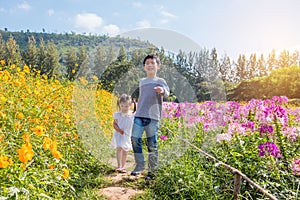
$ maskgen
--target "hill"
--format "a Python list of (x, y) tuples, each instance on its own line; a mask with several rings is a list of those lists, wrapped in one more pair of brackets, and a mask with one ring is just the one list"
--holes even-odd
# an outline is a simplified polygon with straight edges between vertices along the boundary
[(123, 45), (127, 50), (139, 48), (144, 48), (153, 47), (155, 46), (147, 42), (141, 41), (136, 39), (122, 38), (118, 36), (116, 37), (109, 37), (106, 35), (99, 36), (97, 35), (83, 35), (72, 33), (56, 34), (58, 33), (48, 33), (26, 32), (12, 32), (8, 31), (0, 30), (1, 35), (4, 40), (8, 40), (9, 36), (12, 35), (16, 41), (19, 46), (21, 51), (26, 51), (28, 44), (28, 38), (34, 36), (34, 37), (38, 44), (42, 38), (46, 44), (49, 41), (53, 41), (55, 45), (59, 48), (60, 52), (63, 53), (70, 47), (74, 47), (77, 49), (83, 45), (87, 47), (87, 51), (93, 49), (100, 45), (105, 47), (108, 46), (113, 46), (116, 51)]

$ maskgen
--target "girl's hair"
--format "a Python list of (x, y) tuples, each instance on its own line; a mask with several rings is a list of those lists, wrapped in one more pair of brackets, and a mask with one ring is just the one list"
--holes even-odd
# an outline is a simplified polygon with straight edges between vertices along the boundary
[(126, 94), (122, 94), (118, 100), (117, 103), (117, 105), (120, 109), (120, 104), (122, 103), (126, 103), (126, 102), (130, 103), (134, 103), (134, 110), (133, 112), (137, 111), (136, 110), (136, 105), (135, 101), (132, 100), (134, 99), (130, 98), (132, 97)]

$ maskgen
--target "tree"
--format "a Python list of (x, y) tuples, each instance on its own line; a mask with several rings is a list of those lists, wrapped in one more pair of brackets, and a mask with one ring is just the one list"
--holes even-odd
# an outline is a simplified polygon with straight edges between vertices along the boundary
[(6, 45), (5, 42), (2, 37), (1, 32), (0, 34), (0, 60), (5, 60), (6, 49)]
[(96, 50), (95, 54), (94, 55), (94, 64), (93, 62), (94, 67), (92, 69), (92, 73), (98, 77), (99, 79), (100, 77), (107, 67), (106, 64), (106, 56), (107, 58), (106, 52), (104, 46), (99, 45)]
[(106, 58), (106, 65), (104, 66), (108, 66), (114, 59), (115, 61), (115, 55), (114, 46), (111, 45), (109, 49), (109, 51)]
[(229, 56), (225, 55), (220, 59), (219, 66), (219, 71), (221, 74), (221, 79), (224, 81), (233, 81), (233, 78), (234, 74), (232, 74), (233, 70), (231, 66), (231, 62)]
[(213, 81), (217, 79), (218, 79), (219, 74), (218, 57), (216, 48), (213, 48), (210, 54), (209, 65), (207, 68), (208, 74), (208, 78), (209, 76), (208, 80)]
[(65, 65), (67, 69), (67, 75), (66, 75), (69, 80), (74, 80), (76, 77), (78, 71), (77, 68), (79, 66), (77, 62), (78, 61), (75, 49), (74, 47), (71, 47), (68, 52), (66, 57), (65, 64)]
[(36, 66), (35, 70), (40, 73), (41, 73), (41, 69), (46, 65), (46, 60), (47, 56), (46, 53), (46, 49), (45, 44), (43, 38), (41, 38), (40, 41), (39, 45), (38, 58), (38, 64), (39, 62), (38, 66)]
[[(121, 61), (116, 61), (111, 63), (102, 75), (100, 80), (101, 86), (104, 89), (112, 93), (115, 87), (115, 86), (124, 75), (126, 73), (132, 68), (134, 67), (132, 64), (127, 61), (119, 62)], [(123, 81), (125, 82), (124, 84), (127, 82)], [(125, 77), (126, 79), (126, 76)]]
[(87, 50), (85, 45), (82, 45), (79, 50), (79, 53), (77, 57), (77, 64), (78, 66), (74, 69), (76, 70), (76, 74), (78, 74), (78, 76), (83, 76), (87, 78), (87, 73), (90, 73), (91, 71), (89, 64), (90, 64), (88, 57)]
[(274, 48), (268, 56), (267, 62), (268, 68), (267, 66), (268, 70), (268, 74), (273, 70), (279, 69), (278, 68), (277, 66), (276, 55)]
[(237, 69), (236, 68), (237, 72), (238, 73), (236, 73), (239, 80), (239, 81), (244, 80), (248, 79), (247, 78), (246, 60), (246, 59), (245, 55), (241, 55), (241, 53), (238, 58), (237, 65), (236, 63)]
[(82, 45), (80, 48), (78, 57), (78, 61), (77, 62), (79, 66), (83, 64), (84, 62), (88, 57), (87, 50), (85, 45)]
[(300, 58), (299, 51), (297, 50), (295, 50), (290, 58), (290, 65), (293, 65), (300, 66)]
[(287, 67), (291, 65), (290, 61), (290, 57), (289, 52), (288, 50), (284, 50), (280, 53), (278, 63), (278, 67), (281, 68)]
[(27, 51), (24, 52), (22, 57), (26, 65), (31, 66), (31, 68), (37, 68), (39, 64), (38, 50), (37, 48), (36, 41), (34, 37), (35, 36), (30, 36), (32, 37), (28, 37), (28, 44)]
[(49, 41), (46, 48), (46, 56), (45, 63), (43, 67), (41, 72), (42, 74), (46, 74), (48, 77), (52, 77), (55, 71), (57, 73), (59, 72), (57, 71), (60, 65), (59, 62), (59, 53), (57, 48), (53, 41)]
[(249, 63), (249, 67), (248, 78), (251, 78), (258, 77), (259, 73), (257, 67), (257, 63), (256, 54), (254, 53), (250, 55)]
[(6, 60), (8, 65), (14, 64), (18, 65), (17, 66), (21, 64), (21, 56), (19, 47), (14, 38), (12, 35), (10, 35), (8, 41), (6, 43), (6, 49), (5, 60)]
[(259, 76), (265, 76), (269, 73), (267, 73), (266, 63), (263, 55), (262, 53), (260, 57), (259, 57), (257, 65), (259, 73)]
[(127, 56), (125, 48), (122, 44), (119, 49), (119, 53), (117, 57), (117, 60), (121, 62), (126, 60), (127, 58)]

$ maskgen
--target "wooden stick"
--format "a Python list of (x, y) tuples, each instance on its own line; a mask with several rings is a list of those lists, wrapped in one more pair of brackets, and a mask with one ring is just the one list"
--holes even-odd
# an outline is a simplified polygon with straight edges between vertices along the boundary
[[(182, 138), (180, 138), (177, 134), (176, 136), (183, 141), (188, 144), (202, 154), (214, 161), (217, 162), (222, 165), (226, 168), (231, 171), (235, 174), (237, 174), (252, 185), (253, 186), (259, 191), (264, 194), (272, 200), (277, 200), (277, 198), (264, 189), (247, 177), (247, 176), (237, 169), (220, 161), (214, 157), (202, 150), (193, 144), (186, 140)], [(237, 188), (234, 189), (237, 190)]]

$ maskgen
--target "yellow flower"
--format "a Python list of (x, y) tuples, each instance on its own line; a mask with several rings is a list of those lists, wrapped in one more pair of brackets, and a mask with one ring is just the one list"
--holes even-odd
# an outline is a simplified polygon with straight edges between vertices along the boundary
[(73, 135), (74, 139), (78, 139), (78, 134), (75, 134)]
[(4, 66), (5, 64), (5, 60), (0, 60), (0, 65)]
[(18, 120), (19, 119), (23, 119), (24, 118), (24, 114), (22, 112), (18, 112), (17, 115)]
[(75, 67), (78, 67), (78, 64), (76, 62)]
[(27, 144), (23, 144), (21, 149), (18, 149), (17, 151), (19, 158), (19, 160), (22, 162), (26, 162), (30, 160), (31, 160), (34, 155), (34, 153), (32, 149), (32, 145), (29, 143), (25, 143)]
[(98, 81), (98, 77), (96, 76), (94, 76), (92, 77), (95, 82)]
[(49, 166), (48, 164), (48, 169), (54, 169), (54, 166), (50, 164)]
[(52, 152), (57, 150), (57, 141), (52, 141), (50, 147), (49, 146), (50, 150), (51, 152), (52, 150)]
[(30, 73), (30, 70), (28, 66), (26, 65), (24, 65), (23, 71), (26, 73)]
[(42, 136), (45, 132), (45, 128), (42, 126), (37, 126), (31, 130), (38, 136)]
[(7, 119), (6, 114), (0, 111), (0, 118), (4, 118), (2, 119), (5, 120)]
[(26, 165), (22, 163), (20, 166), (23, 170), (26, 170)]
[(57, 159), (59, 159), (63, 156), (62, 155), (59, 151), (55, 150), (56, 151), (52, 151), (53, 156)]
[(4, 141), (5, 135), (2, 133), (0, 136), (0, 142)]
[(63, 179), (65, 179), (69, 178), (69, 169), (65, 169), (63, 170), (64, 172), (62, 176)]
[(6, 168), (13, 163), (11, 159), (6, 156), (0, 155), (0, 168)]
[(75, 74), (76, 70), (73, 69), (71, 72), (73, 74)]
[(44, 137), (43, 145), (44, 149), (45, 150), (51, 149), (50, 148), (52, 141), (49, 137)]
[(81, 84), (83, 85), (87, 85), (88, 83), (88, 82), (85, 78), (81, 77), (82, 78), (79, 78)]
[(47, 112), (51, 112), (53, 110), (54, 106), (52, 105), (47, 105)]
[(19, 122), (15, 122), (14, 125), (15, 129), (20, 130), (22, 126), (23, 125)]
[(48, 76), (45, 74), (44, 74), (41, 76), (45, 79), (48, 79)]
[(15, 85), (17, 86), (21, 86), (22, 84), (19, 80), (15, 80)]
[(25, 142), (28, 143), (30, 142), (30, 139), (31, 135), (27, 133), (25, 133), (25, 135), (24, 133), (22, 137)]

